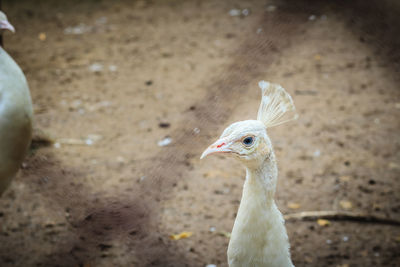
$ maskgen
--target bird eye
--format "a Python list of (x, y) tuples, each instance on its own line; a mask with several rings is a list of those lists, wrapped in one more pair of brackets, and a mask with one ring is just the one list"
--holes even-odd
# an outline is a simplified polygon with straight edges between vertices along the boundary
[(253, 144), (254, 140), (255, 139), (251, 136), (244, 138), (242, 141), (243, 144), (247, 146), (251, 146)]

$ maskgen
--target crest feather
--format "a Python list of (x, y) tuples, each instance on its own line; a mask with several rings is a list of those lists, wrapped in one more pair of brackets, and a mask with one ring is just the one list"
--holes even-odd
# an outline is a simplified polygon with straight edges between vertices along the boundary
[(298, 115), (296, 112), (295, 107), (293, 101), (291, 97), (285, 90), (282, 86), (264, 81), (260, 81), (259, 86), (262, 91), (262, 98), (260, 106), (258, 112), (257, 120), (262, 121), (267, 128), (275, 126), (292, 120), (297, 119)]

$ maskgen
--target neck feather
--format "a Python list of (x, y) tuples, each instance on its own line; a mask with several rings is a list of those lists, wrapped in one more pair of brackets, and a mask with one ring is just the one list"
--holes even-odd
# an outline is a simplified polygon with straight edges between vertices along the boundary
[(251, 168), (247, 167), (246, 170), (246, 181), (244, 186), (244, 190), (243, 194), (248, 193), (245, 191), (251, 191), (250, 194), (260, 196), (258, 197), (265, 198), (267, 204), (273, 203), (273, 199), (275, 194), (276, 189), (277, 177), (278, 174), (276, 161), (275, 156), (272, 151), (267, 159), (266, 157), (263, 162), (259, 166)]

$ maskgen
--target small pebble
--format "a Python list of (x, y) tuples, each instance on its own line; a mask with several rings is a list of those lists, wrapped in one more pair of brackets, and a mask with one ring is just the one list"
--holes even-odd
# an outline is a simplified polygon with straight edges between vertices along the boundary
[(77, 35), (86, 33), (92, 30), (92, 27), (86, 25), (82, 23), (76, 26), (68, 27), (65, 29), (64, 30), (64, 34), (72, 34)]
[(238, 9), (232, 9), (229, 11), (229, 15), (232, 16), (239, 16), (241, 13), (242, 12)]
[(99, 63), (94, 63), (89, 66), (89, 70), (92, 72), (101, 72), (103, 69), (103, 65)]
[(95, 144), (97, 142), (102, 139), (102, 136), (95, 134), (89, 134), (85, 140), (85, 144), (90, 146), (91, 145)]
[(110, 65), (109, 67), (109, 71), (112, 72), (116, 72), (117, 70), (117, 66), (113, 65)]
[(94, 22), (97, 24), (106, 24), (108, 20), (108, 18), (104, 16), (99, 18)]
[(248, 16), (250, 13), (249, 9), (244, 9), (243, 8), (242, 13), (244, 16)]
[(116, 159), (116, 161), (120, 163), (124, 163), (125, 162), (125, 158), (121, 156), (118, 156)]
[(94, 141), (88, 138), (85, 140), (86, 145), (93, 145), (94, 142), (92, 142)]
[(313, 156), (315, 157), (319, 157), (321, 154), (321, 152), (318, 148), (315, 152), (314, 150)]
[(314, 21), (316, 18), (316, 16), (314, 15), (310, 15), (308, 19), (311, 21)]
[(269, 5), (267, 8), (267, 11), (270, 12), (274, 12), (275, 11), (277, 7), (273, 5)]
[(81, 100), (75, 100), (71, 103), (70, 107), (73, 109), (78, 109), (80, 106), (81, 108), (82, 102)]
[(162, 146), (160, 147), (166, 146), (170, 144), (171, 144), (172, 140), (170, 137), (165, 137), (165, 138), (161, 140), (158, 142), (158, 146)]
[(161, 128), (169, 128), (170, 127), (170, 123), (168, 122), (160, 122), (158, 126)]

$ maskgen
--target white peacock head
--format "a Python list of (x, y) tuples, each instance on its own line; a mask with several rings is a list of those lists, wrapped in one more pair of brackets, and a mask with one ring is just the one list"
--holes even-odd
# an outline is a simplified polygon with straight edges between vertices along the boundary
[(257, 120), (249, 120), (237, 122), (232, 124), (226, 128), (218, 140), (207, 148), (203, 153), (201, 159), (211, 154), (220, 153), (227, 153), (237, 158), (246, 165), (258, 165), (270, 155), (272, 150), (272, 145), (268, 136), (266, 129), (297, 118), (294, 105), (292, 99), (288, 93), (279, 85), (261, 81), (259, 85), (262, 91), (262, 99), (258, 113)]
[(8, 20), (6, 15), (2, 12), (0, 10), (0, 32), (4, 30), (10, 30), (11, 32), (15, 32), (15, 29)]

